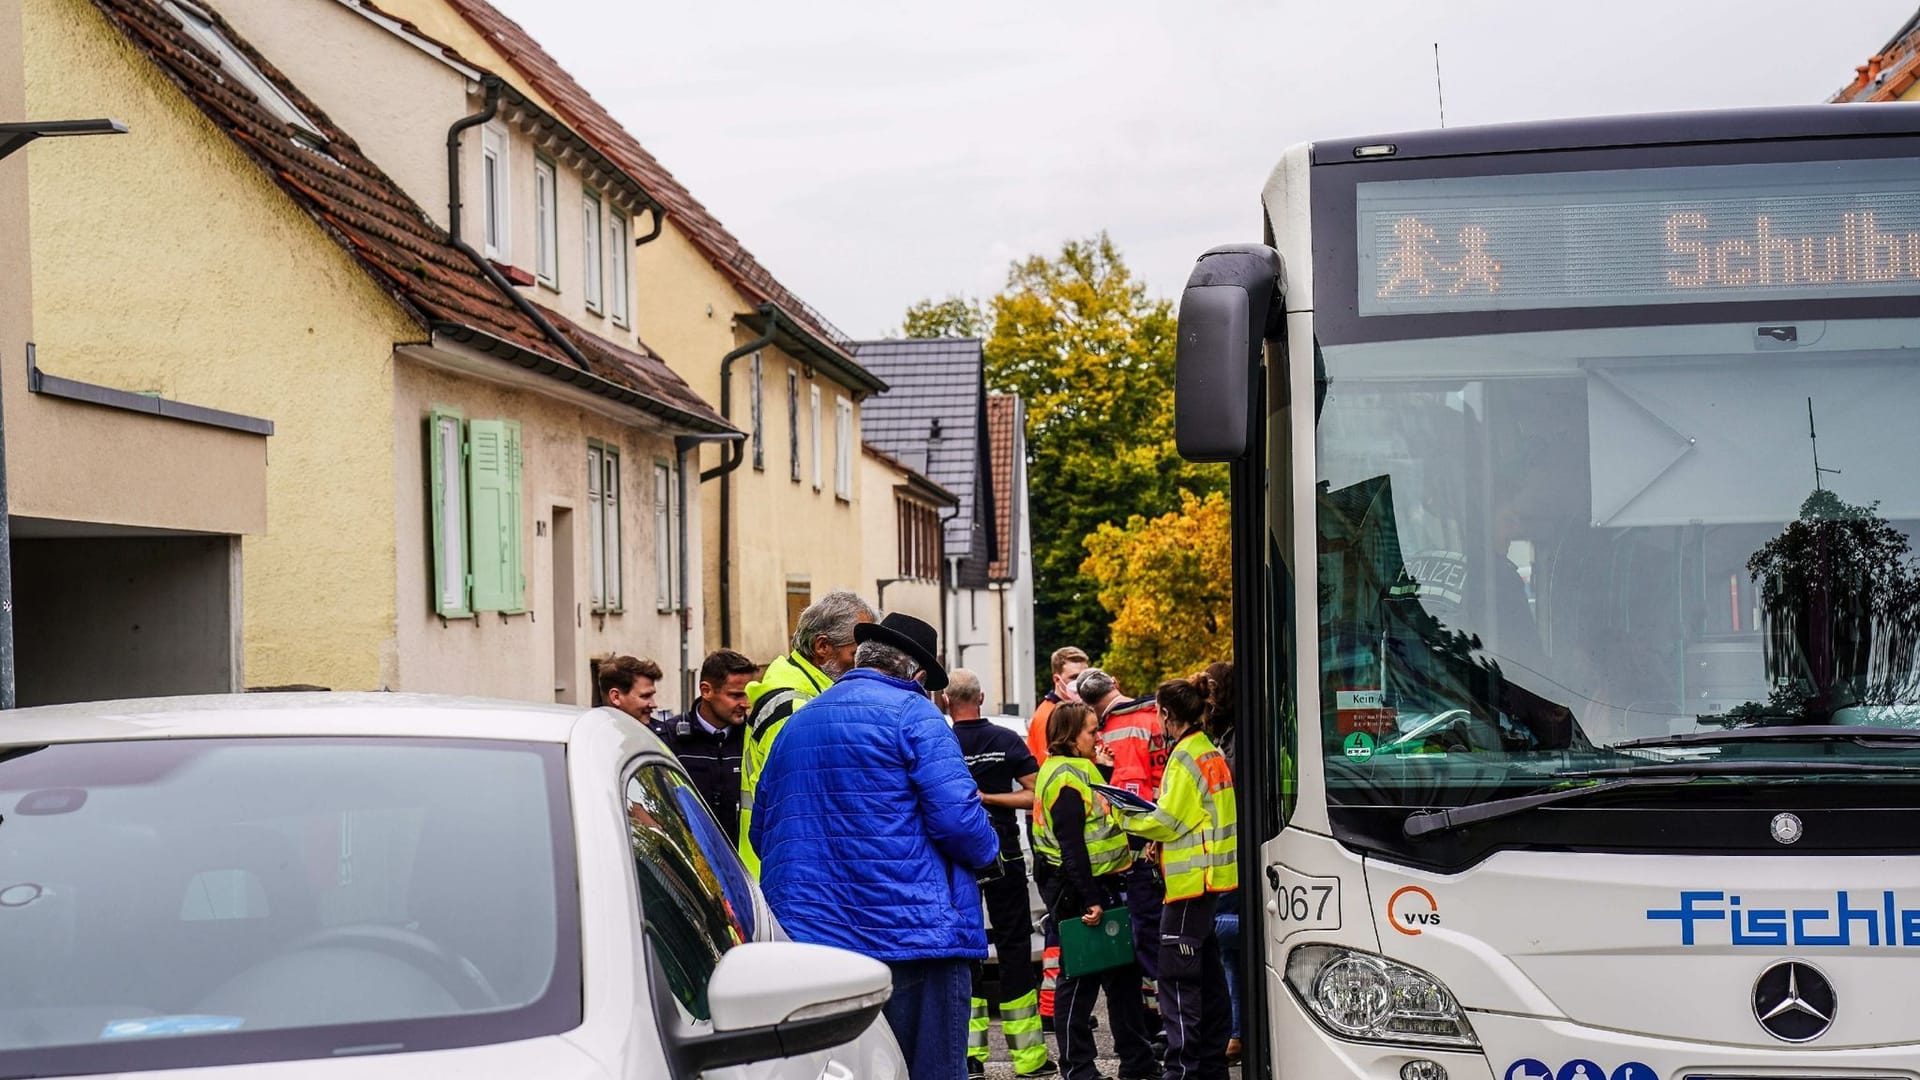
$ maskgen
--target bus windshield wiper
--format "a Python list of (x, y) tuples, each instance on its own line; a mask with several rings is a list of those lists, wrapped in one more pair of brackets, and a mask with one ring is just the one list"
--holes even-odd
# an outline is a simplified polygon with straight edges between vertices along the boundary
[(1905, 746), (1920, 746), (1920, 728), (1823, 724), (1819, 725), (1779, 725), (1694, 732), (1629, 740), (1612, 744), (1609, 749), (1629, 749), (1707, 747), (1746, 742), (1793, 741), (1824, 742), (1851, 742), (1870, 748)]
[(1551, 776), (1556, 780), (1597, 780), (1602, 782), (1474, 804), (1456, 809), (1414, 812), (1403, 823), (1403, 833), (1410, 838), (1508, 817), (1536, 808), (1636, 787), (1662, 787), (1686, 785), (1706, 776), (1739, 776), (1802, 775), (1829, 773), (1920, 774), (1920, 766), (1837, 761), (1763, 760), (1751, 761), (1667, 762), (1557, 772)]

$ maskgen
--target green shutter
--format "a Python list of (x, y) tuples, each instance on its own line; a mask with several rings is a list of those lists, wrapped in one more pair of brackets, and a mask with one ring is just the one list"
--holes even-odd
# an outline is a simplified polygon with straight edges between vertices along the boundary
[(465, 444), (463, 422), (459, 412), (436, 405), (426, 418), (427, 464), (427, 494), (431, 518), (431, 548), (428, 561), (430, 597), (433, 610), (442, 617), (462, 618), (471, 616), (468, 547), (464, 539), (467, 529), (461, 452)]
[(520, 425), (514, 420), (475, 420), (468, 423), (468, 489), (473, 611), (517, 612), (524, 609), (524, 579), (522, 574)]

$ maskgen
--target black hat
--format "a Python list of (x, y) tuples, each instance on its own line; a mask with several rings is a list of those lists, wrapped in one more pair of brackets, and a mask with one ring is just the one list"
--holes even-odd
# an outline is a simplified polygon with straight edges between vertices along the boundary
[(948, 675), (939, 660), (937, 631), (930, 625), (916, 618), (900, 613), (889, 613), (878, 623), (857, 623), (854, 628), (855, 642), (878, 641), (898, 649), (914, 659), (925, 673), (925, 689), (938, 692), (948, 686)]

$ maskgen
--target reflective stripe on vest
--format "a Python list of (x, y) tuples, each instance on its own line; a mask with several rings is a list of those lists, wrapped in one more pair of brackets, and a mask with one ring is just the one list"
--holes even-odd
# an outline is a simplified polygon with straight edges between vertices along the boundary
[(1051, 820), (1052, 805), (1062, 791), (1070, 788), (1078, 792), (1087, 810), (1085, 821), (1085, 841), (1092, 873), (1096, 877), (1117, 872), (1131, 864), (1131, 853), (1126, 835), (1120, 828), (1118, 812), (1090, 787), (1098, 775), (1091, 763), (1082, 758), (1055, 755), (1042, 766), (1036, 787), (1036, 797), (1040, 812), (1035, 816), (1033, 846), (1036, 853), (1054, 865), (1061, 865), (1062, 853)]
[(1162, 845), (1161, 866), (1168, 900), (1186, 899), (1209, 892), (1226, 892), (1237, 888), (1237, 809), (1230, 770), (1224, 757), (1204, 732), (1195, 732), (1180, 740), (1169, 760), (1156, 819), (1181, 835)]

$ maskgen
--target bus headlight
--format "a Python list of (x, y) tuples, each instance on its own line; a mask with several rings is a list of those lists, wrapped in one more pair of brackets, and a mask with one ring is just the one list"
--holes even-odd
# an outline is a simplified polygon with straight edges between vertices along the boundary
[(1478, 1048), (1477, 1040), (1455, 997), (1439, 980), (1422, 971), (1373, 954), (1331, 945), (1305, 945), (1295, 948), (1287, 959), (1286, 978), (1289, 986), (1319, 1023), (1339, 1037), (1359, 1041)]

